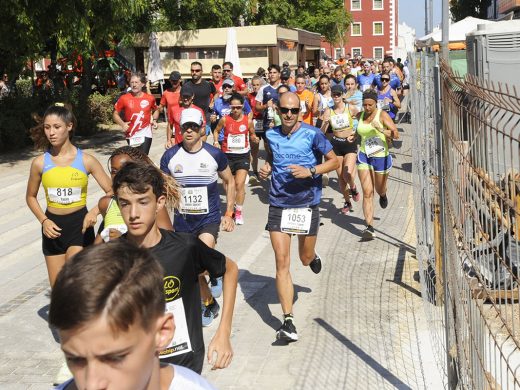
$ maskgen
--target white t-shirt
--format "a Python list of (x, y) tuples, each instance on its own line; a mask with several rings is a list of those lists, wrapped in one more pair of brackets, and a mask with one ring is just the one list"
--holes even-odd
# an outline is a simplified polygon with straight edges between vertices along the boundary
[[(174, 369), (174, 376), (172, 381), (169, 387), (169, 390), (216, 390), (216, 388), (200, 375), (189, 369), (184, 367), (175, 365), (171, 365)], [(54, 388), (54, 390), (64, 390), (72, 383), (73, 379), (71, 379)]]

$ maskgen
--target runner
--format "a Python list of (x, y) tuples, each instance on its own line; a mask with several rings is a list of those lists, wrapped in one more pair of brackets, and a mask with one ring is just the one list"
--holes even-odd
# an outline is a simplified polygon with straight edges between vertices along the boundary
[(357, 82), (359, 85), (361, 92), (363, 92), (371, 88), (374, 82), (375, 76), (376, 75), (372, 72), (371, 65), (369, 62), (365, 62), (363, 66), (363, 73), (362, 73), (357, 76)]
[[(128, 231), (123, 219), (115, 197), (107, 195), (101, 198), (98, 203), (98, 207), (103, 218), (102, 232), (96, 238), (95, 243), (107, 242), (116, 239)], [(150, 165), (155, 166), (151, 159), (139, 149), (128, 146), (124, 146), (115, 150), (108, 159), (109, 170), (112, 180), (125, 163), (132, 161), (141, 161)], [(169, 216), (167, 208), (163, 208), (157, 215), (157, 223), (160, 228), (167, 230), (173, 230), (172, 222)], [(175, 182), (166, 182), (169, 187), (169, 192), (173, 193), (179, 190)], [(175, 197), (179, 198), (179, 194)]]
[(344, 90), (345, 88), (343, 70), (342, 66), (339, 66), (334, 69), (333, 76), (330, 80), (331, 87), (332, 86), (338, 85), (341, 86)]
[(355, 116), (359, 112), (362, 110), (362, 92), (358, 88), (356, 77), (350, 74), (345, 77), (345, 88), (346, 86), (344, 98), (349, 105), (350, 110), (351, 114)]
[[(60, 343), (73, 378), (59, 386), (55, 390), (97, 389), (172, 390), (178, 389), (207, 390), (215, 389), (207, 381), (189, 369), (180, 366), (159, 364), (158, 352), (166, 348), (172, 339), (177, 325), (171, 313), (165, 311), (165, 302), (163, 284), (163, 271), (160, 265), (148, 251), (137, 248), (123, 241), (88, 248), (73, 258), (63, 268), (52, 291), (49, 313), (49, 325), (58, 331)], [(222, 365), (229, 364), (230, 356), (228, 361), (223, 361)]]
[[(256, 110), (256, 97), (259, 90), (264, 85), (264, 81), (262, 77), (256, 74), (251, 81), (252, 92), (248, 94), (248, 100), (253, 113), (253, 122), (255, 130), (255, 134), (258, 132), (263, 133), (263, 117), (262, 113)], [(258, 183), (258, 158), (259, 148), (260, 142), (258, 144), (252, 143), (251, 146), (251, 164), (253, 173), (250, 177), (249, 184), (254, 184)], [(259, 141), (262, 138), (257, 134)]]
[(377, 88), (378, 99), (377, 106), (380, 109), (382, 109), (387, 112), (392, 120), (394, 120), (398, 111), (401, 106), (399, 98), (396, 92), (390, 85), (390, 76), (387, 74), (383, 74), (380, 79), (382, 86), (381, 88)]
[(166, 114), (170, 107), (179, 105), (181, 85), (181, 75), (178, 71), (174, 71), (170, 73), (169, 79), (171, 86), (169, 89), (165, 90), (161, 98), (159, 107), (154, 113), (154, 120), (158, 121), (157, 120), (162, 110), (166, 108)]
[[(152, 116), (153, 112), (156, 108), (155, 98), (150, 94), (143, 92), (143, 88), (146, 84), (146, 77), (140, 73), (132, 73), (130, 80), (131, 91), (121, 96), (114, 106), (113, 119), (116, 124), (120, 125), (124, 131), (128, 144), (133, 147), (138, 147), (148, 155), (152, 142), (152, 126), (154, 129), (158, 126)], [(121, 117), (120, 112), (124, 110), (124, 121)]]
[(314, 98), (314, 94), (310, 90), (306, 89), (306, 82), (305, 77), (302, 73), (296, 76), (295, 85), (296, 83), (296, 93), (299, 97), (301, 106), (300, 109), (301, 120), (309, 125), (313, 125), (313, 119), (312, 110)]
[(227, 61), (223, 63), (222, 72), (224, 80), (225, 79), (231, 79), (234, 81), (235, 91), (244, 96), (246, 96), (248, 92), (247, 87), (242, 78), (233, 74), (233, 67), (234, 69), (232, 62)]
[(265, 133), (272, 125), (275, 110), (274, 105), (278, 98), (278, 94), (277, 89), (280, 85), (280, 67), (276, 64), (271, 64), (268, 69), (268, 76), (269, 80), (267, 85), (263, 86), (258, 92), (256, 98), (256, 111), (263, 113), (263, 131), (259, 131), (257, 126), (256, 133), (257, 136), (264, 139), (264, 145), (267, 145), (266, 152), (269, 144), (266, 142)]
[[(32, 162), (27, 186), (26, 199), (28, 206), (42, 226), (42, 248), (47, 267), (50, 286), (53, 287), (57, 275), (67, 260), (94, 241), (94, 227), (99, 213), (97, 206), (87, 212), (86, 204), (88, 180), (88, 175), (92, 174), (96, 181), (107, 194), (111, 191), (109, 178), (96, 158), (84, 152), (71, 143), (76, 120), (71, 110), (62, 103), (55, 103), (46, 110), (41, 124), (31, 130), (31, 136), (37, 149), (46, 150), (44, 154), (36, 157)], [(46, 198), (47, 210), (43, 212), (37, 198), (40, 182), (43, 186)]]
[(252, 120), (243, 112), (244, 106), (244, 97), (234, 92), (230, 100), (231, 113), (221, 118), (214, 132), (214, 138), (218, 137), (220, 130), (224, 130), (222, 145), (222, 150), (228, 158), (231, 171), (235, 178), (235, 191), (236, 195), (235, 216), (235, 222), (238, 226), (244, 224), (243, 213), (243, 206), (245, 198), (245, 184), (246, 178), (250, 165), (250, 142), (259, 144), (259, 139), (257, 138)]
[[(359, 193), (355, 185), (356, 161), (358, 147), (357, 136), (355, 130), (358, 120), (354, 121), (351, 109), (357, 110), (355, 105), (350, 105), (344, 102), (343, 98), (344, 94), (341, 86), (337, 85), (332, 87), (332, 95), (335, 105), (331, 108), (327, 108), (324, 114), (324, 119), (322, 127), (322, 131), (330, 125), (333, 131), (333, 135), (331, 139), (331, 143), (338, 160), (339, 165), (336, 171), (338, 176), (340, 192), (344, 195), (344, 204), (341, 211), (344, 214), (354, 211), (350, 199), (351, 195), (355, 202), (359, 201)], [(351, 77), (355, 79), (353, 75), (347, 75)], [(347, 191), (347, 183), (350, 187)]]
[(388, 202), (386, 193), (387, 189), (386, 185), (389, 173), (392, 166), (392, 159), (388, 149), (388, 139), (399, 139), (399, 133), (394, 123), (388, 114), (384, 111), (377, 108), (378, 94), (372, 90), (368, 90), (363, 93), (363, 105), (364, 111), (358, 114), (358, 122), (357, 132), (361, 138), (357, 161), (357, 167), (363, 192), (363, 211), (367, 227), (362, 233), (363, 238), (369, 240), (375, 238), (375, 232), (373, 226), (373, 201), (374, 189), (380, 195), (379, 203), (382, 209), (387, 208)]
[[(181, 128), (184, 136), (182, 143), (166, 151), (161, 159), (161, 170), (167, 174), (173, 176), (182, 187), (181, 208), (175, 212), (174, 223), (176, 232), (186, 232), (194, 234), (209, 247), (214, 248), (216, 244), (220, 227), (225, 231), (230, 232), (234, 229), (233, 212), (235, 200), (235, 189), (234, 178), (228, 165), (227, 159), (223, 152), (202, 141), (201, 122), (203, 118), (201, 112), (193, 109), (188, 109), (183, 111), (181, 118)], [(209, 326), (219, 313), (220, 307), (216, 299), (222, 294), (222, 278), (211, 278), (210, 282), (212, 287), (210, 292), (205, 275), (199, 275), (202, 301), (204, 305), (202, 315), (202, 326)], [(227, 208), (225, 215), (221, 219), (220, 206), (220, 200), (217, 182), (217, 176), (221, 178), (226, 190)]]
[[(288, 92), (282, 95), (277, 109), (282, 117), (282, 126), (268, 130), (266, 135), (272, 152), (260, 172), (261, 178), (266, 179), (272, 172), (269, 200), (268, 228), (276, 262), (276, 286), (284, 317), (282, 326), (277, 330), (277, 338), (288, 341), (297, 341), (298, 337), (293, 318), (293, 304), (294, 290), (290, 270), (290, 256), (291, 234), (298, 234), (300, 260), (304, 266), (309, 266), (316, 275), (321, 271), (321, 258), (315, 253), (315, 248), (319, 224), (319, 204), (321, 196), (321, 174), (337, 169), (338, 165), (337, 157), (332, 150), (332, 146), (319, 129), (299, 121), (300, 101), (296, 94)], [(317, 165), (319, 155), (323, 155), (326, 162)]]
[[(206, 271), (214, 278), (223, 276), (223, 306), (220, 324), (208, 348), (208, 359), (213, 361), (213, 369), (227, 367), (231, 361), (232, 351), (230, 340), (231, 325), (237, 284), (238, 270), (236, 264), (222, 254), (207, 246), (194, 235), (186, 233), (166, 231), (158, 228), (156, 221), (156, 213), (164, 207), (166, 199), (163, 173), (155, 167), (141, 163), (128, 162), (115, 176), (113, 186), (123, 218), (128, 227), (128, 233), (122, 237), (141, 248), (149, 248), (162, 265), (165, 273), (165, 290), (168, 312), (175, 314), (176, 334), (171, 344), (159, 354), (163, 361), (188, 367), (199, 373), (201, 372), (204, 358), (204, 345), (201, 321), (200, 287), (198, 281), (198, 275)], [(214, 352), (218, 355), (213, 360)], [(177, 202), (179, 198), (171, 200)]]
[(190, 85), (194, 93), (193, 103), (202, 110), (205, 114), (206, 137), (211, 133), (210, 118), (210, 108), (213, 104), (213, 100), (217, 95), (217, 91), (214, 84), (202, 79), (202, 73), (203, 69), (201, 63), (197, 61), (193, 61), (190, 68), (191, 74), (191, 80), (186, 81), (184, 85)]
[(218, 64), (213, 64), (211, 70), (211, 75), (212, 79), (209, 81), (215, 86), (216, 92), (215, 96), (212, 96), (212, 99), (215, 99), (217, 97), (221, 96), (222, 92), (222, 80), (223, 82), (222, 73), (222, 67)]
[[(165, 146), (165, 150), (182, 142), (182, 133), (180, 123), (181, 114), (185, 109), (194, 108), (203, 113), (204, 124), (205, 126), (205, 116), (204, 111), (193, 103), (194, 99), (194, 91), (192, 85), (187, 84), (182, 86), (180, 94), (181, 96), (180, 104), (177, 106), (171, 106), (168, 113), (168, 123), (166, 131), (167, 139)], [(203, 137), (203, 141), (206, 141), (208, 135), (204, 134)]]

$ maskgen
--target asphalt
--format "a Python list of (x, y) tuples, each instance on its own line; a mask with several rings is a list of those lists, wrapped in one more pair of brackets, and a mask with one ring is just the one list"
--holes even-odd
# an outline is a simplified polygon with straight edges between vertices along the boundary
[[(219, 389), (442, 389), (442, 381), (434, 361), (419, 285), (413, 277), (418, 270), (414, 243), (415, 235), (411, 175), (411, 145), (412, 125), (401, 125), (401, 139), (392, 150), (395, 159), (388, 186), (389, 207), (383, 211), (375, 201), (375, 226), (377, 238), (370, 242), (362, 242), (360, 234), (364, 226), (361, 203), (354, 203), (355, 211), (347, 216), (340, 214), (341, 201), (335, 174), (331, 174), (330, 186), (324, 189), (320, 210), (323, 224), (320, 229), (317, 250), (323, 260), (323, 271), (316, 275), (298, 261), (296, 239), (293, 239), (291, 272), (295, 286), (295, 321), (300, 340), (288, 345), (275, 341), (275, 331), (281, 324), (281, 309), (276, 296), (274, 254), (264, 228), (267, 217), (268, 182), (248, 187), (244, 209), (245, 224), (231, 233), (221, 233), (217, 248), (238, 263), (240, 272), (232, 335), (234, 357), (231, 366), (223, 370), (212, 371), (206, 363), (202, 374)], [(37, 153), (27, 150), (0, 156), (0, 389), (49, 389), (64, 361), (57, 341), (47, 325), (48, 289), (47, 273), (41, 249), (40, 226), (27, 207), (24, 196), (31, 160)], [(91, 138), (76, 140), (80, 147), (97, 156), (104, 166), (113, 149), (125, 143), (118, 132), (107, 132)], [(162, 126), (155, 134), (150, 156), (157, 163), (164, 150), (164, 130)], [(90, 180), (88, 206), (92, 206), (102, 194), (94, 180)], [(203, 331), (207, 345), (217, 326), (213, 325)], [(40, 189), (39, 200), (44, 200)]]

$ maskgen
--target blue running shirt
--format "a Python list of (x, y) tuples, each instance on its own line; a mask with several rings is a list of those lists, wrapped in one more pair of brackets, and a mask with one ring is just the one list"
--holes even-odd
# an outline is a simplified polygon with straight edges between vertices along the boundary
[(185, 150), (181, 143), (167, 150), (161, 158), (160, 167), (162, 171), (174, 177), (179, 184), (184, 188), (191, 187), (207, 187), (208, 201), (208, 213), (199, 215), (193, 214), (181, 214), (179, 210), (175, 210), (175, 215), (173, 224), (175, 231), (193, 233), (198, 231), (204, 226), (208, 224), (216, 223), (220, 224), (221, 219), (220, 208), (220, 198), (217, 184), (218, 176), (218, 172), (225, 170), (228, 165), (228, 161), (225, 155), (221, 150), (203, 142), (200, 150), (194, 153), (191, 153)]
[(273, 155), (272, 172), (269, 202), (271, 206), (286, 208), (295, 208), (313, 206), (319, 204), (321, 198), (322, 186), (321, 175), (317, 175), (313, 178), (296, 179), (287, 168), (290, 165), (297, 165), (309, 168), (317, 165), (321, 157), (332, 150), (332, 146), (325, 136), (318, 128), (302, 123), (300, 128), (289, 137), (283, 133), (280, 126), (267, 130), (266, 136)]

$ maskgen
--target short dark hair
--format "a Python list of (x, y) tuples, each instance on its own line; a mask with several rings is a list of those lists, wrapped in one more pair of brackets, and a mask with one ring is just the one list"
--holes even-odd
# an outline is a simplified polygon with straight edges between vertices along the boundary
[(303, 78), (305, 81), (306, 74), (300, 73), (295, 76), (295, 81), (300, 78)]
[(273, 69), (277, 70), (280, 74), (281, 73), (281, 69), (279, 65), (275, 64), (271, 64), (268, 68), (268, 71), (271, 71)]
[(227, 61), (223, 63), (223, 67), (227, 65), (232, 69), (234, 69), (233, 63), (229, 61)]
[(161, 171), (155, 167), (143, 162), (132, 162), (127, 163), (118, 171), (113, 180), (113, 190), (117, 199), (117, 192), (121, 187), (126, 186), (134, 193), (143, 194), (151, 187), (152, 191), (158, 199), (164, 192), (165, 182)]
[(221, 69), (221, 66), (218, 64), (214, 64), (211, 69), (212, 71), (215, 70)]
[(239, 100), (241, 104), (244, 104), (244, 96), (236, 92), (233, 92), (229, 101), (230, 103), (233, 100)]
[(196, 61), (195, 61), (191, 63), (190, 67), (196, 65), (200, 66), (202, 70), (202, 64), (200, 62)]
[(363, 100), (368, 99), (374, 100), (376, 103), (378, 100), (378, 96), (377, 92), (371, 89), (364, 91), (363, 94)]
[(346, 80), (351, 78), (352, 79), (357, 83), (357, 79), (356, 76), (355, 76), (352, 74), (348, 74), (344, 77), (344, 81), (346, 81)]
[(130, 79), (134, 78), (138, 78), (139, 79), (141, 83), (146, 84), (147, 80), (146, 75), (144, 73), (140, 72), (135, 72), (131, 73)]
[(136, 247), (124, 239), (86, 248), (76, 255), (63, 266), (52, 289), (49, 316), (50, 325), (60, 330), (69, 330), (78, 328), (106, 313), (108, 322), (113, 332), (128, 330), (130, 326), (139, 322), (143, 329), (150, 330), (154, 320), (163, 314), (165, 309), (165, 298), (163, 286), (163, 271), (161, 266), (148, 250)]

